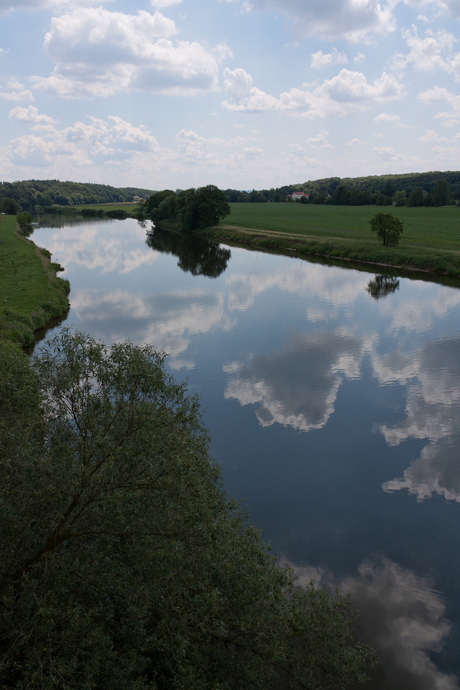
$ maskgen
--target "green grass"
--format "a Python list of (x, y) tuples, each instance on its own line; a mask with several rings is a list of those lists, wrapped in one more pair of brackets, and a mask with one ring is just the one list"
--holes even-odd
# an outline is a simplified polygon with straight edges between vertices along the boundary
[(44, 250), (38, 250), (34, 244), (15, 234), (16, 223), (14, 216), (1, 215), (0, 223), (0, 339), (13, 341), (24, 346), (33, 342), (33, 332), (42, 327), (52, 318), (63, 314), (68, 308), (67, 295), (69, 291), (69, 282), (56, 277), (59, 266), (50, 262), (49, 253)]
[(399, 247), (410, 249), (419, 248), (454, 251), (460, 253), (460, 207), (424, 208), (360, 206), (353, 207), (289, 203), (245, 204), (231, 204), (231, 214), (221, 223), (246, 228), (269, 230), (273, 232), (293, 233), (325, 239), (343, 239), (359, 241), (375, 247), (377, 240), (370, 232), (369, 221), (377, 212), (390, 213), (404, 222), (404, 231)]
[[(218, 227), (208, 233), (220, 238), (273, 250), (294, 251), (300, 255), (312, 254), (364, 262), (381, 263), (412, 268), (460, 277), (460, 207), (423, 208), (361, 206), (355, 207), (314, 205), (291, 203), (241, 204), (231, 204), (231, 212)], [(403, 234), (398, 247), (383, 247), (370, 230), (369, 221), (377, 212), (390, 213), (402, 220), (404, 224)]]

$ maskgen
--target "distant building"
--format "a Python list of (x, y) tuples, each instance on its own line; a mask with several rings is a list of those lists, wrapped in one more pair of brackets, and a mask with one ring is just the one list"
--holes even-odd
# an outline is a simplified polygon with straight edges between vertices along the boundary
[(303, 198), (309, 199), (309, 195), (308, 193), (298, 192), (294, 192), (290, 195), (287, 195), (287, 198), (291, 198), (293, 200), (299, 200)]

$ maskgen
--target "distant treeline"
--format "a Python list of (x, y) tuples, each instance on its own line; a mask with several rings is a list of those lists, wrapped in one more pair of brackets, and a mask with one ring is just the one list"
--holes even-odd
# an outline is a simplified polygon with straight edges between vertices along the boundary
[(401, 206), (441, 206), (450, 203), (455, 204), (460, 198), (460, 172), (433, 172), (347, 178), (333, 177), (275, 188), (247, 191), (228, 189), (224, 191), (228, 202), (258, 203), (263, 202), (282, 202), (291, 201), (290, 196), (295, 192), (302, 192), (306, 195), (295, 203), (306, 203), (348, 205), (388, 205), (395, 204)]
[(146, 198), (152, 194), (154, 190), (149, 190), (131, 187), (117, 188), (106, 185), (89, 183), (63, 182), (56, 180), (27, 180), (29, 181), (7, 182), (0, 183), (0, 205), (4, 205), (3, 200), (12, 200), (16, 206), (16, 211), (40, 212), (46, 207), (51, 207), (52, 205), (67, 206), (86, 204), (97, 204), (115, 202), (132, 202), (135, 196)]

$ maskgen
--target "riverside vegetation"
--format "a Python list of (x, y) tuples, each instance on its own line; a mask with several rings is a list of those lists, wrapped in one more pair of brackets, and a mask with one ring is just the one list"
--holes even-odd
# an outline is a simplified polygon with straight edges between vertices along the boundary
[[(0, 219), (0, 340), (24, 347), (34, 342), (34, 331), (45, 326), (51, 319), (62, 315), (67, 311), (69, 304), (67, 296), (70, 289), (68, 281), (56, 276), (61, 267), (57, 264), (51, 262), (51, 256), (48, 251), (37, 247), (17, 231), (16, 217), (4, 215)], [(25, 231), (27, 234), (28, 217), (23, 217)]]

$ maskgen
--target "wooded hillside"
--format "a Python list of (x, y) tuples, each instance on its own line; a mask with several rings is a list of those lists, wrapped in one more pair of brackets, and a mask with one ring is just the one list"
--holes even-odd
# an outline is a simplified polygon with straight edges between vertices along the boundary
[(0, 201), (5, 198), (12, 199), (18, 203), (21, 211), (36, 212), (36, 206), (43, 208), (55, 204), (62, 206), (81, 204), (90, 204), (133, 201), (135, 196), (146, 198), (152, 194), (153, 190), (132, 187), (118, 188), (106, 185), (89, 183), (63, 182), (56, 180), (27, 180), (29, 181), (5, 182), (0, 183)]

